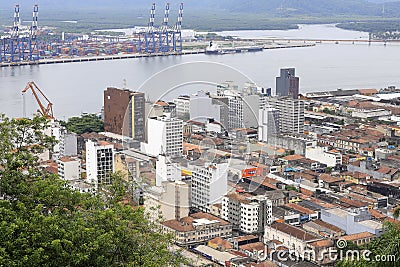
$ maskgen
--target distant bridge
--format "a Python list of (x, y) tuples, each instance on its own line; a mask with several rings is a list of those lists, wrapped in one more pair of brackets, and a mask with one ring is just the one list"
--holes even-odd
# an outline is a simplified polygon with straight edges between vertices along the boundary
[(298, 42), (309, 43), (332, 43), (336, 44), (343, 43), (354, 43), (352, 44), (359, 43), (384, 43), (382, 44), (391, 43), (400, 43), (400, 40), (378, 40), (370, 39), (372, 40), (366, 39), (310, 39), (304, 39), (306, 38), (300, 39), (280, 38), (263, 38), (259, 40), (265, 40), (273, 42), (284, 42), (289, 43), (293, 42), (300, 43)]

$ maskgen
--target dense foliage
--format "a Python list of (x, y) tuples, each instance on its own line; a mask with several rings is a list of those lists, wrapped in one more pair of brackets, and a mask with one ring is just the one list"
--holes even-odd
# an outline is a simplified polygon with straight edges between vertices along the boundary
[(65, 125), (68, 131), (73, 132), (77, 134), (87, 133), (94, 132), (100, 132), (104, 130), (104, 122), (95, 114), (85, 114), (80, 117), (73, 117), (69, 119)]
[(397, 35), (399, 35), (394, 32), (399, 31), (400, 31), (400, 21), (398, 20), (387, 20), (383, 21), (377, 21), (357, 22), (353, 22), (341, 23), (336, 26), (338, 27), (350, 30), (362, 31), (367, 32), (372, 32), (372, 37), (376, 38), (385, 39), (394, 39), (393, 37)]
[(172, 240), (170, 236), (162, 234), (157, 227), (148, 222), (142, 209), (122, 204), (125, 192), (124, 182), (116, 175), (113, 185), (103, 188), (104, 194), (95, 196), (70, 190), (64, 181), (43, 171), (37, 164), (38, 157), (36, 155), (54, 144), (53, 139), (42, 134), (45, 121), (41, 118), (12, 120), (2, 117), (0, 124), (0, 227), (0, 266), (169, 266), (179, 266), (184, 260), (178, 254), (171, 251)]

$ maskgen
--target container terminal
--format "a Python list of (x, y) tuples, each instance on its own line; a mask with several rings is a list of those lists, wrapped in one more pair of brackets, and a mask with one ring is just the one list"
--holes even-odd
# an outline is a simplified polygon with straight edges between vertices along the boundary
[(136, 27), (130, 34), (98, 30), (89, 34), (59, 33), (55, 28), (38, 26), (39, 6), (34, 4), (31, 26), (21, 25), (20, 8), (18, 4), (14, 6), (14, 18), (13, 25), (4, 29), (0, 39), (0, 67), (77, 62), (133, 58), (163, 56), (171, 56), (191, 54), (226, 54), (262, 51), (264, 49), (310, 46), (316, 44), (273, 42), (269, 40), (251, 40), (229, 39), (219, 36), (210, 37), (206, 34), (197, 34), (192, 30), (182, 30), (183, 8), (183, 3), (179, 4), (178, 17), (173, 26), (169, 25), (170, 4), (166, 3), (164, 18), (161, 26), (156, 27), (154, 23), (155, 11), (155, 3), (151, 7), (149, 21), (147, 27)]

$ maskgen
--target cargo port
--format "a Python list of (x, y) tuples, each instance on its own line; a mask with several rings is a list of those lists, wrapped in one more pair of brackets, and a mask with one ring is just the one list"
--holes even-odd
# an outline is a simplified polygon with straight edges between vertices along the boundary
[(147, 27), (138, 27), (128, 35), (116, 32), (112, 34), (107, 31), (96, 31), (89, 34), (82, 34), (59, 32), (55, 28), (45, 27), (39, 27), (38, 23), (39, 11), (38, 5), (34, 5), (31, 25), (21, 25), (19, 4), (14, 6), (14, 20), (12, 26), (5, 28), (0, 38), (0, 67), (81, 62), (136, 58), (198, 54), (215, 54), (219, 55), (252, 52), (257, 52), (268, 49), (311, 46), (316, 44), (274, 42), (270, 40), (248, 40), (232, 39), (226, 40), (223, 36), (210, 37), (205, 34), (199, 34), (192, 30), (182, 30), (183, 4), (181, 3), (178, 9), (178, 16), (176, 22), (169, 27), (169, 4), (166, 4), (164, 18), (161, 25), (156, 27), (154, 22), (155, 12), (155, 4), (151, 5), (149, 21)]

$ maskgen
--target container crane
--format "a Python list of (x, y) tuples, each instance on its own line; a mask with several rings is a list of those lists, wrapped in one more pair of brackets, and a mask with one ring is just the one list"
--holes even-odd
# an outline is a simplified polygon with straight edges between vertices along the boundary
[[(40, 109), (37, 111), (48, 120), (53, 120), (54, 118), (53, 111), (52, 107), (53, 105), (50, 101), (44, 94), (38, 86), (32, 81), (27, 84), (27, 85), (22, 91), (23, 94), (27, 92), (29, 90), (31, 90), (38, 104)], [(39, 97), (38, 92), (47, 102), (47, 106), (45, 107), (42, 103)]]

